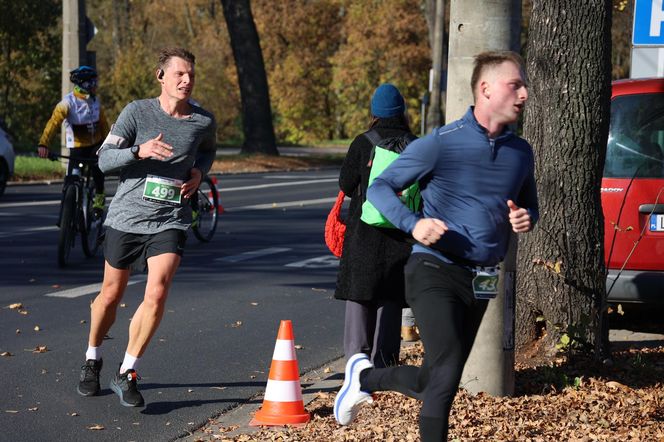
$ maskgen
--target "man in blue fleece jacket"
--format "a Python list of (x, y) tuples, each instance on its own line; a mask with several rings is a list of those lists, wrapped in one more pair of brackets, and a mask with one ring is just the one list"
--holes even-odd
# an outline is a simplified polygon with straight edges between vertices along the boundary
[[(532, 147), (509, 128), (518, 118), (528, 97), (523, 60), (518, 54), (511, 52), (485, 52), (476, 57), (471, 83), (475, 103), (461, 119), (435, 130), (429, 135), (413, 142), (375, 181), (368, 191), (367, 198), (396, 227), (411, 234), (417, 242), (405, 268), (406, 298), (416, 317), (425, 351), (422, 367), (403, 366), (375, 370), (364, 354), (353, 355), (347, 363), (345, 381), (335, 400), (335, 417), (340, 424), (347, 425), (355, 418), (361, 404), (372, 401), (370, 392), (390, 390), (423, 400), (419, 424), (421, 441), (447, 440), (449, 414), (463, 370), (489, 299), (497, 294), (497, 272), (495, 267), (505, 256), (511, 230), (518, 233), (529, 232), (539, 216), (534, 175), (534, 161)], [(422, 213), (413, 213), (399, 200), (398, 193), (415, 181), (419, 182), (424, 203)]]

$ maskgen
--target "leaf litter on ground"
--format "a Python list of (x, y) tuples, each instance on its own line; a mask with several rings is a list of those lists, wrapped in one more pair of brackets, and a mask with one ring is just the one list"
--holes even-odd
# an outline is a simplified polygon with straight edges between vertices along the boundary
[[(606, 366), (595, 365), (592, 360), (579, 357), (571, 361), (560, 357), (556, 363), (538, 366), (517, 363), (515, 393), (514, 397), (494, 397), (484, 394), (472, 395), (461, 388), (455, 399), (451, 415), (449, 440), (462, 442), (483, 441), (664, 441), (664, 347), (621, 350), (613, 353), (613, 364)], [(231, 442), (254, 441), (291, 441), (296, 442), (315, 441), (419, 441), (418, 421), (421, 403), (397, 393), (374, 393), (374, 404), (363, 406), (355, 422), (343, 428), (335, 422), (332, 412), (335, 394), (320, 393), (306, 407), (311, 416), (311, 421), (303, 427), (264, 427), (256, 433), (231, 436), (227, 427), (213, 427), (215, 420), (194, 434), (201, 441), (221, 440)], [(421, 365), (422, 348), (420, 342), (402, 349), (402, 363)]]

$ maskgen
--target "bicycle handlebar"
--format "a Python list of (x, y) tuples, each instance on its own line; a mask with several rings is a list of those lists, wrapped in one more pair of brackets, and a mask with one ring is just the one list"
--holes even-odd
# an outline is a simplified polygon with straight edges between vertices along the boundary
[[(53, 152), (49, 152), (48, 156), (47, 158), (52, 161), (55, 161), (59, 159), (72, 159), (72, 157), (67, 155), (64, 155)], [(97, 163), (98, 159), (96, 158), (74, 158), (74, 160), (83, 163), (92, 164)]]

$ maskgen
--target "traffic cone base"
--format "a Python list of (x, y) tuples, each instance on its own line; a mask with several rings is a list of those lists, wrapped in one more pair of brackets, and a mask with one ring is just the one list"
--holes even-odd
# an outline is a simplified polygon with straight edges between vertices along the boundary
[(276, 343), (262, 407), (255, 414), (250, 423), (251, 426), (266, 425), (292, 425), (305, 424), (310, 420), (310, 416), (304, 408), (299, 377), (299, 370), (296, 358), (291, 321), (281, 321)]

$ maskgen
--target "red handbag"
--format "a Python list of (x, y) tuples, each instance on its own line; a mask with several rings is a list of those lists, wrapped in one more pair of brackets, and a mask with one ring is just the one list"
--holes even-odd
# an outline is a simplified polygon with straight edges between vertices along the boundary
[(340, 214), (345, 195), (343, 191), (339, 191), (336, 201), (328, 215), (325, 225), (325, 242), (332, 254), (337, 257), (341, 256), (343, 247), (344, 237), (346, 229), (346, 224), (341, 218)]

